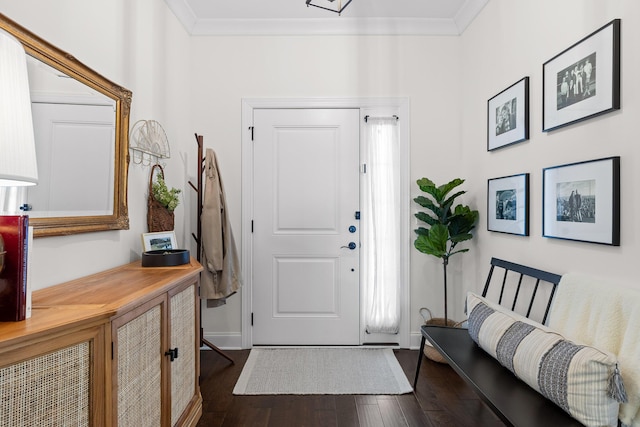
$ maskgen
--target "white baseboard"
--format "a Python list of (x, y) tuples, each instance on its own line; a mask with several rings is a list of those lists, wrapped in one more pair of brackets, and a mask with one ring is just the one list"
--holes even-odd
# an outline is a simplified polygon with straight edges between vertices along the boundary
[[(242, 349), (242, 339), (241, 334), (224, 334), (208, 333), (204, 332), (204, 339), (208, 341), (220, 349), (225, 350), (238, 350)], [(200, 349), (207, 349), (208, 347), (204, 346)]]
[[(204, 339), (210, 342), (222, 350), (238, 350), (242, 349), (242, 338), (241, 334), (228, 334), (210, 333), (204, 332)], [(410, 337), (410, 350), (418, 350), (420, 346), (421, 336), (421, 332), (411, 332)], [(203, 347), (205, 350), (207, 347)]]
[(410, 349), (413, 350), (419, 350), (422, 336), (420, 332), (412, 332), (410, 336)]

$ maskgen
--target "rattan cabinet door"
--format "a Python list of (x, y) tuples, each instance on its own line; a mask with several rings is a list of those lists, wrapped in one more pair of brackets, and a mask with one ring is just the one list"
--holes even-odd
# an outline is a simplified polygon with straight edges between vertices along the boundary
[(113, 363), (114, 396), (113, 401), (116, 424), (120, 427), (156, 427), (162, 425), (163, 374), (162, 376), (164, 323), (166, 312), (166, 295), (154, 299), (112, 321), (114, 350)]
[(100, 390), (104, 388), (104, 326), (97, 327), (76, 331), (63, 335), (53, 335), (50, 340), (43, 342), (25, 342), (24, 346), (8, 352), (0, 352), (0, 426), (7, 427), (42, 426), (104, 426), (104, 399)]
[(171, 390), (171, 425), (183, 424), (189, 413), (188, 409), (190, 405), (196, 403), (199, 396), (197, 381), (199, 356), (196, 350), (199, 345), (199, 328), (197, 322), (197, 314), (196, 305), (199, 301), (197, 294), (197, 283), (192, 283), (185, 288), (180, 288), (169, 294), (169, 319), (170, 349), (177, 349), (177, 357), (169, 363)]

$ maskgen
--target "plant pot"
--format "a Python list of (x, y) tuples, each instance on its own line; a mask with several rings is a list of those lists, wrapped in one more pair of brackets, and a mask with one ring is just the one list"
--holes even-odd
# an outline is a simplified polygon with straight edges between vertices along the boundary
[[(459, 327), (462, 322), (457, 322), (451, 319), (447, 319), (445, 323), (445, 318), (433, 318), (431, 312), (428, 308), (421, 308), (420, 311), (421, 316), (424, 318), (426, 325), (436, 326), (440, 326)], [(444, 357), (427, 341), (424, 348), (424, 355), (429, 359), (436, 362), (441, 363), (447, 364), (448, 363)]]
[[(434, 348), (429, 342), (425, 342), (424, 355), (429, 359), (436, 362), (441, 363), (447, 364), (448, 363), (445, 358), (441, 355), (439, 351)], [(456, 327), (460, 324), (451, 319), (447, 319), (446, 325), (444, 318), (433, 318), (425, 322), (426, 325), (441, 326), (447, 326)]]
[(159, 168), (159, 173), (164, 180), (164, 172), (162, 166), (157, 164), (152, 167), (150, 177), (149, 183), (147, 222), (149, 232), (155, 232), (170, 231), (174, 230), (174, 213), (168, 210), (168, 208), (163, 205), (154, 197), (152, 188), (155, 168)]

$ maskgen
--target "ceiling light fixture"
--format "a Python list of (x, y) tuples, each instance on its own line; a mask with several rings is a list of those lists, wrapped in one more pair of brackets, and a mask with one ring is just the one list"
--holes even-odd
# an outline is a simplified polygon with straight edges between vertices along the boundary
[(313, 6), (319, 8), (337, 13), (340, 15), (345, 8), (350, 4), (352, 0), (347, 0), (343, 6), (342, 4), (342, 0), (337, 0), (337, 8), (334, 4), (335, 0), (306, 0), (306, 6)]

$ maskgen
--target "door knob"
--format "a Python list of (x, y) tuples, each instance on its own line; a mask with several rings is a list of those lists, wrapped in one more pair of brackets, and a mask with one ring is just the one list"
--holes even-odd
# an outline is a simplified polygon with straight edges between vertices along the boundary
[(349, 246), (341, 246), (341, 248), (347, 248), (351, 250), (354, 250), (356, 247), (357, 246), (355, 242), (351, 242), (347, 245)]

